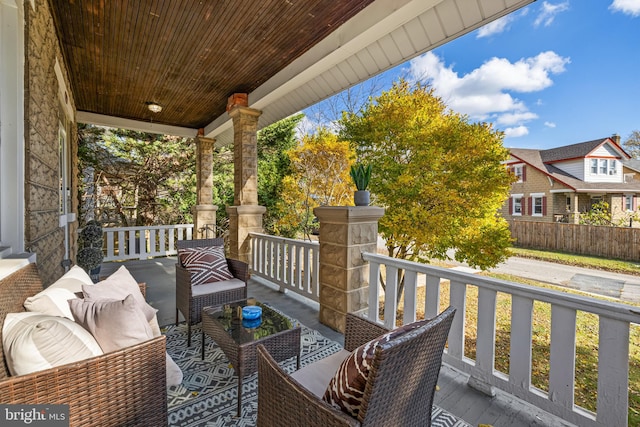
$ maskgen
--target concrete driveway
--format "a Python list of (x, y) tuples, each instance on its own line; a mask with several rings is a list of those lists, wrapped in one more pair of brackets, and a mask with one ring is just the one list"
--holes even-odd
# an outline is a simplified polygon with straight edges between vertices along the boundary
[(490, 272), (508, 274), (551, 284), (564, 286), (574, 289), (615, 298), (625, 302), (640, 302), (640, 276), (614, 273), (600, 270), (590, 269), (519, 257), (511, 257), (505, 262), (490, 270)]

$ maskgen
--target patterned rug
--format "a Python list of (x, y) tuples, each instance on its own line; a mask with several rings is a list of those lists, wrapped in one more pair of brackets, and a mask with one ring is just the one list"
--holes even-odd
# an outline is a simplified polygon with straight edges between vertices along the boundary
[[(185, 427), (224, 426), (255, 426), (257, 415), (257, 372), (244, 378), (243, 385), (242, 417), (236, 417), (237, 399), (237, 377), (223, 352), (209, 337), (206, 342), (205, 360), (201, 360), (201, 330), (199, 325), (192, 326), (192, 344), (190, 348), (186, 348), (186, 325), (183, 323), (178, 326), (169, 326), (162, 329), (167, 338), (167, 351), (181, 368), (184, 375), (183, 384), (168, 388), (169, 425)], [(328, 356), (341, 349), (339, 344), (302, 325), (301, 367)], [(432, 427), (470, 427), (467, 423), (463, 422), (435, 405), (432, 414)], [(291, 372), (295, 371), (295, 358), (281, 364), (286, 371)]]

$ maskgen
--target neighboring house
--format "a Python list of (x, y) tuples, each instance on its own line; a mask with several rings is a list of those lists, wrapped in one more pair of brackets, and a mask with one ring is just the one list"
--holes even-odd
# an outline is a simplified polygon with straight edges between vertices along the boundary
[(580, 214), (589, 211), (592, 205), (601, 201), (607, 202), (610, 206), (613, 222), (626, 221), (637, 211), (640, 194), (640, 161), (635, 161), (620, 147), (620, 136), (614, 136), (545, 150), (525, 149), (511, 149), (507, 166), (519, 179), (512, 186), (510, 196), (502, 208), (502, 213), (505, 218), (531, 221), (562, 222), (578, 223)]

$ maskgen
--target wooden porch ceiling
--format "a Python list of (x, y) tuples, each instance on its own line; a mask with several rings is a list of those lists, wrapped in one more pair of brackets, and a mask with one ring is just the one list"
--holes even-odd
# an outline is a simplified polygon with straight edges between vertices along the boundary
[[(535, 0), (222, 0), (75, 0), (49, 0), (71, 83), (71, 90), (80, 122), (193, 137), (199, 128), (204, 128), (206, 136), (216, 138), (218, 146), (232, 142), (232, 126), (226, 111), (227, 98), (235, 92), (249, 93), (249, 106), (262, 110), (259, 126), (265, 126), (475, 29), (528, 4)], [(164, 109), (155, 115), (146, 108), (149, 102), (159, 103)]]
[[(272, 0), (250, 1), (189, 0), (175, 1), (141, 0), (85, 0), (79, 1), (51, 0), (56, 27), (61, 40), (66, 63), (71, 71), (71, 85), (78, 110), (125, 118), (193, 128), (203, 128), (224, 112), (228, 96), (235, 92), (250, 93), (374, 0)], [(156, 115), (148, 110), (146, 102), (156, 102), (165, 108)]]

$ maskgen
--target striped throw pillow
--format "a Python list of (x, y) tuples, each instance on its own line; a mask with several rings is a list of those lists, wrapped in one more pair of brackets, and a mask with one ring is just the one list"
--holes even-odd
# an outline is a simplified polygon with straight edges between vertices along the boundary
[(7, 366), (12, 375), (23, 375), (82, 360), (103, 354), (102, 350), (92, 335), (81, 326), (64, 317), (58, 317), (31, 312), (23, 312), (21, 313), (8, 313), (3, 326), (3, 343)]
[(397, 328), (357, 348), (342, 362), (335, 375), (330, 381), (323, 397), (324, 401), (350, 415), (354, 417), (358, 416), (363, 400), (365, 388), (374, 359), (376, 348), (380, 345), (388, 342), (426, 324), (430, 319), (414, 322)]
[(206, 247), (184, 248), (179, 251), (179, 259), (181, 264), (191, 273), (191, 285), (199, 285), (233, 279), (233, 276), (229, 270), (225, 255), (223, 246), (214, 246), (210, 247)]

